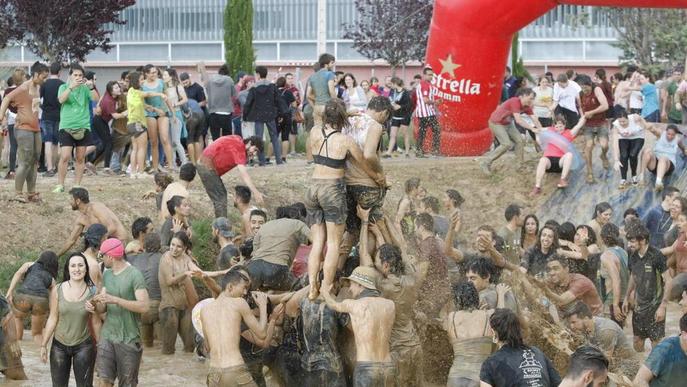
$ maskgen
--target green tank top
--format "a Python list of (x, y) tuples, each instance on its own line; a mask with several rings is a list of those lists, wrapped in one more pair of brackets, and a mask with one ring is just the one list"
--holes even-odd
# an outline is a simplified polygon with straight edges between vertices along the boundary
[(88, 324), (90, 319), (90, 313), (85, 310), (85, 303), (95, 295), (95, 288), (89, 287), (87, 291), (88, 295), (83, 299), (78, 301), (72, 302), (65, 299), (62, 288), (63, 283), (58, 286), (58, 303), (59, 317), (55, 332), (55, 339), (66, 346), (73, 346), (81, 343), (90, 337), (90, 332), (88, 328)]

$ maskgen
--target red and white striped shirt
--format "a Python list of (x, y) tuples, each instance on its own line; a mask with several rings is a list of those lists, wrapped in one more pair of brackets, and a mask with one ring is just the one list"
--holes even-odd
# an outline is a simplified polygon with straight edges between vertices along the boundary
[(416, 89), (417, 103), (416, 102), (415, 116), (422, 118), (436, 115), (435, 105), (425, 103), (424, 98), (428, 98), (430, 101), (434, 101), (434, 94), (432, 91), (432, 86), (430, 82), (423, 80)]

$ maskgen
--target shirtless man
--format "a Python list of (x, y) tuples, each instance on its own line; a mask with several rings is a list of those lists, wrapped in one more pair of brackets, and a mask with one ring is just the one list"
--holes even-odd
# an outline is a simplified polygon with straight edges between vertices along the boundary
[(260, 339), (264, 339), (266, 335), (267, 321), (267, 296), (263, 293), (253, 293), (252, 296), (259, 306), (260, 312), (259, 322), (253, 314), (245, 298), (248, 293), (248, 278), (238, 270), (227, 272), (223, 279), (223, 291), (216, 300), (203, 308), (200, 315), (205, 343), (209, 350), (210, 356), (210, 367), (207, 379), (207, 386), (212, 387), (257, 386), (246, 366), (239, 350), (239, 343), (241, 335), (241, 321)]
[(174, 196), (181, 196), (185, 198), (189, 198), (189, 193), (188, 189), (191, 183), (194, 179), (196, 175), (196, 167), (190, 163), (186, 163), (180, 167), (179, 174), (179, 181), (170, 183), (165, 189), (162, 196), (162, 205), (160, 209), (159, 219), (160, 223), (164, 222), (169, 215), (169, 212), (165, 204)]
[[(381, 230), (385, 231), (382, 208), (386, 192), (386, 187), (382, 188), (364, 172), (359, 163), (352, 158), (348, 158), (346, 164), (345, 175), (348, 215), (346, 219), (346, 231), (340, 247), (339, 264), (339, 269), (342, 267), (352, 248), (359, 241), (359, 233), (361, 226), (361, 221), (356, 215), (356, 209), (358, 205), (370, 210), (370, 221), (379, 225)], [(350, 118), (351, 126), (343, 129), (341, 132), (354, 139), (363, 152), (364, 159), (373, 171), (383, 174), (379, 153), (381, 139), (384, 132), (384, 125), (392, 109), (388, 98), (379, 96), (371, 99), (366, 112)]]
[(375, 285), (376, 272), (374, 268), (361, 266), (356, 268), (350, 276), (346, 278), (350, 283), (350, 292), (355, 299), (349, 299), (339, 302), (334, 299), (330, 293), (332, 285), (322, 287), (321, 292), (328, 306), (337, 312), (349, 314), (355, 339), (356, 351), (356, 364), (353, 377), (353, 383), (354, 387), (373, 386), (385, 387), (396, 385), (396, 367), (391, 358), (389, 342), (395, 317), (395, 306), (393, 301), (381, 297)]
[(239, 211), (242, 221), (242, 226), (244, 235), (249, 236), (253, 236), (250, 219), (252, 210), (259, 209), (251, 204), (251, 193), (250, 188), (244, 185), (237, 185), (234, 189), (235, 193), (233, 206)]
[(58, 257), (67, 252), (76, 242), (84, 229), (95, 223), (99, 223), (103, 225), (107, 228), (107, 237), (116, 238), (123, 241), (127, 240), (127, 234), (126, 230), (114, 212), (100, 202), (90, 202), (89, 198), (89, 194), (87, 190), (79, 187), (80, 188), (73, 188), (68, 192), (72, 197), (72, 201), (71, 206), (73, 211), (80, 211), (75, 224), (69, 237), (58, 253)]

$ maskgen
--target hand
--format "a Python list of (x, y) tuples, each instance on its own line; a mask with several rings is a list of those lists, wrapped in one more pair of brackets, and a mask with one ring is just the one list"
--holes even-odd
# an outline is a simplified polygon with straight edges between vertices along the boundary
[(590, 112), (585, 112), (584, 114), (584, 118), (586, 119), (590, 119), (595, 115)]
[(96, 312), (96, 310), (95, 306), (93, 302), (89, 300), (90, 301), (85, 302), (84, 307), (87, 312), (92, 314)]
[(655, 318), (656, 322), (662, 322), (665, 320), (666, 314), (666, 308), (664, 304), (661, 304), (657, 310), (655, 314)]
[(85, 85), (90, 89), (92, 88), (94, 84), (92, 80), (87, 80), (84, 82), (84, 86)]
[(668, 120), (668, 116), (666, 112), (665, 111), (661, 113), (661, 121), (666, 121)]
[(253, 291), (251, 294), (258, 306), (267, 306), (268, 299), (266, 294), (262, 292)]
[(625, 319), (625, 313), (624, 315), (622, 308), (618, 305), (620, 304), (613, 304), (613, 316), (615, 320), (620, 321), (621, 321)]
[(374, 224), (370, 224), (368, 229), (377, 239), (378, 240), (383, 240), (382, 232), (381, 231), (376, 223), (372, 223)]
[(177, 232), (182, 231), (184, 224), (183, 222), (175, 218), (172, 218), (172, 231), (176, 233)]
[(261, 205), (264, 204), (264, 195), (260, 192), (256, 190), (253, 193), (253, 197), (257, 203)]
[(167, 95), (165, 94), (161, 94), (160, 97), (161, 97), (163, 101), (167, 101), (168, 99)]
[(623, 303), (622, 310), (623, 314), (625, 315), (629, 314), (629, 312), (631, 309), (630, 301), (626, 298)]
[(144, 194), (143, 193), (142, 199), (145, 200), (146, 200), (154, 198), (157, 194), (157, 192), (153, 191), (149, 191)]
[(106, 288), (103, 288), (101, 294), (95, 296), (93, 299), (96, 302), (101, 302), (105, 304), (116, 304), (118, 299), (118, 298), (113, 296), (109, 294), (107, 294)]
[(478, 242), (478, 247), (482, 250), (488, 251), (492, 249), (493, 247), (493, 242), (488, 239), (485, 235), (483, 235), (479, 237)]
[(614, 170), (616, 171), (620, 171), (620, 168), (624, 165), (618, 160), (616, 160), (614, 164)]
[(280, 303), (274, 308), (272, 313), (269, 318), (270, 321), (275, 321), (282, 317), (285, 311), (284, 303)]
[(361, 220), (366, 222), (369, 221), (369, 216), (371, 209), (372, 208), (365, 209), (358, 205), (356, 209), (357, 215)]
[(97, 115), (101, 115), (102, 111), (101, 107), (100, 106), (99, 104), (94, 110), (94, 114)]
[(41, 347), (40, 354), (40, 358), (43, 363), (47, 363), (48, 359), (48, 354), (47, 347), (42, 345)]
[(510, 286), (504, 283), (499, 283), (496, 287), (497, 296), (498, 295), (504, 295), (511, 290)]

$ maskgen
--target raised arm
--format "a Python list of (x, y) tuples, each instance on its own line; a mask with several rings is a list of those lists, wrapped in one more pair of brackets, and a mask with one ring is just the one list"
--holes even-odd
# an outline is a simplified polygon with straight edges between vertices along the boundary
[(266, 294), (259, 292), (253, 292), (252, 295), (259, 307), (260, 315), (259, 321), (255, 317), (245, 300), (241, 300), (239, 311), (248, 328), (255, 334), (258, 339), (266, 339), (267, 317), (267, 298)]
[(459, 212), (455, 212), (455, 213), (451, 215), (451, 221), (450, 226), (447, 232), (444, 245), (444, 253), (449, 257), (453, 259), (457, 263), (461, 263), (464, 259), (464, 255), (460, 250), (453, 247), (454, 243), (455, 235), (461, 227), (461, 218)]
[(365, 210), (359, 204), (357, 207), (357, 216), (361, 219), (360, 240), (360, 266), (364, 266), (373, 267), (374, 265), (373, 261), (369, 253), (368, 243), (369, 217), (370, 209)]
[(242, 336), (247, 340), (261, 348), (265, 349), (269, 347), (273, 337), (278, 319), (284, 314), (284, 304), (278, 304), (275, 308), (270, 316), (265, 336), (265, 338), (261, 339), (257, 337), (253, 332), (249, 330), (242, 333)]
[(341, 302), (336, 301), (332, 296), (330, 292), (333, 284), (330, 284), (326, 287), (322, 286), (320, 290), (321, 290), (321, 294), (325, 300), (326, 303), (331, 309), (341, 313), (349, 313), (354, 312), (350, 300), (345, 300)]

